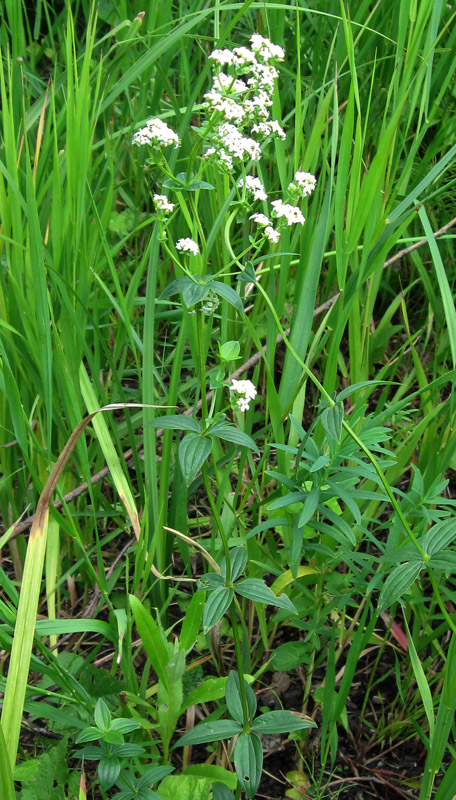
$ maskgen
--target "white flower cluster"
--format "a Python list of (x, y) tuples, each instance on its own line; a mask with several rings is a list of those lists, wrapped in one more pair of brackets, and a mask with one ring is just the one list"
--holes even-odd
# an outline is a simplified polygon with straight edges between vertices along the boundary
[(261, 149), (259, 144), (252, 138), (243, 136), (241, 131), (234, 125), (226, 122), (218, 126), (214, 139), (217, 143), (216, 146), (209, 148), (204, 155), (207, 157), (214, 154), (226, 166), (231, 169), (233, 165), (233, 159), (244, 160), (259, 160), (261, 156)]
[(250, 41), (252, 50), (256, 53), (257, 57), (266, 62), (275, 59), (279, 61), (283, 61), (285, 56), (284, 51), (281, 47), (272, 43), (267, 39), (258, 34), (252, 34)]
[(281, 199), (272, 201), (271, 205), (273, 206), (273, 215), (278, 219), (285, 218), (289, 226), (298, 223), (302, 225), (305, 223), (305, 219), (299, 208), (289, 204), (283, 203)]
[(285, 132), (278, 122), (275, 119), (270, 121), (266, 121), (255, 124), (252, 128), (252, 133), (260, 133), (264, 137), (268, 137), (275, 133), (280, 139), (285, 140), (286, 136)]
[(280, 240), (280, 232), (274, 229), (271, 222), (267, 216), (261, 213), (257, 213), (250, 216), (250, 219), (254, 221), (258, 225), (264, 228), (264, 234), (268, 240), (272, 241), (276, 243)]
[(257, 34), (253, 34), (251, 38), (252, 48), (242, 47), (235, 47), (232, 51), (227, 49), (214, 50), (209, 58), (221, 67), (230, 68), (233, 74), (221, 70), (214, 77), (211, 90), (204, 95), (203, 106), (211, 122), (217, 121), (217, 117), (221, 117), (222, 121), (216, 128), (211, 140), (211, 145), (204, 154), (205, 157), (213, 159), (229, 171), (233, 169), (235, 161), (256, 160), (260, 158), (260, 144), (252, 137), (255, 133), (261, 140), (275, 134), (285, 139), (285, 134), (278, 122), (269, 120), (272, 101), (271, 96), (278, 73), (271, 61), (278, 61), (284, 58), (283, 49)]
[(255, 200), (267, 201), (267, 195), (260, 179), (249, 175), (241, 177), (237, 183), (237, 188), (243, 188), (247, 196), (253, 196), (254, 201)]
[(175, 204), (171, 203), (165, 195), (155, 194), (154, 193), (153, 200), (156, 209), (170, 214), (173, 210)]
[(289, 184), (288, 189), (289, 193), (302, 197), (310, 196), (316, 187), (316, 177), (310, 173), (299, 171), (295, 173), (294, 180)]
[(240, 381), (233, 379), (228, 391), (235, 392), (238, 396), (235, 404), (240, 408), (241, 411), (247, 411), (250, 406), (250, 402), (256, 397), (257, 391), (251, 380), (240, 380)]
[(133, 136), (132, 143), (138, 145), (149, 145), (157, 147), (165, 147), (172, 144), (176, 147), (180, 144), (179, 136), (164, 122), (158, 118), (154, 118), (147, 121), (146, 126), (137, 131)]
[(193, 239), (189, 238), (181, 238), (175, 243), (176, 250), (183, 252), (189, 252), (190, 254), (195, 256), (199, 254), (199, 248), (197, 243)]

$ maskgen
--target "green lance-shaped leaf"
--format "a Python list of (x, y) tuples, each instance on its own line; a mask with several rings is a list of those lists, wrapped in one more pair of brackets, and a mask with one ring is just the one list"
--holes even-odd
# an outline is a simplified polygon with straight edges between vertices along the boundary
[(168, 178), (162, 184), (164, 188), (169, 188), (181, 192), (186, 191), (209, 190), (213, 190), (214, 186), (206, 181), (199, 179), (195, 179), (192, 174), (189, 180), (186, 172), (181, 172), (176, 175), (176, 179)]
[(378, 609), (379, 613), (390, 607), (394, 603), (399, 600), (415, 581), (422, 567), (422, 561), (415, 561), (404, 563), (393, 569), (381, 590), (378, 602)]
[(217, 589), (216, 589), (209, 594), (205, 607), (203, 617), (203, 624), (204, 632), (207, 633), (224, 615), (229, 607), (234, 595), (233, 588), (222, 587)]
[(233, 424), (226, 422), (218, 422), (211, 426), (207, 432), (223, 440), (231, 442), (241, 446), (245, 446), (258, 453), (258, 449), (252, 437), (236, 428)]
[[(246, 547), (238, 546), (230, 549), (231, 581), (235, 581), (243, 573), (247, 560), (247, 552)], [(226, 579), (226, 563), (224, 557), (220, 565), (222, 576)]]
[(224, 697), (225, 693), (227, 678), (223, 677), (221, 678), (208, 678), (186, 696), (182, 706), (181, 712), (183, 713), (186, 709), (194, 705), (211, 702), (218, 700)]
[(256, 733), (242, 733), (239, 737), (234, 750), (234, 759), (235, 767), (239, 782), (249, 798), (254, 798), (261, 778), (263, 759), (263, 753), (261, 741)]
[(166, 688), (169, 684), (167, 669), (170, 656), (167, 645), (158, 626), (136, 596), (130, 594), (129, 599), (135, 622), (145, 650), (150, 661), (159, 679)]
[(225, 582), (224, 578), (221, 574), (215, 573), (204, 573), (198, 581), (197, 587), (205, 591), (212, 591), (220, 588), (225, 586)]
[(193, 282), (185, 288), (182, 293), (182, 298), (185, 305), (189, 308), (193, 307), (197, 303), (205, 299), (208, 294), (210, 290), (208, 285)]
[(268, 586), (260, 579), (249, 578), (241, 581), (235, 584), (235, 591), (242, 596), (248, 599), (268, 605), (274, 605), (296, 615), (297, 611), (293, 604), (285, 594), (277, 598)]
[(161, 428), (166, 429), (187, 431), (199, 433), (201, 429), (199, 422), (193, 418), (182, 415), (168, 415), (170, 416), (157, 417), (146, 424), (146, 426), (151, 426), (155, 428)]
[(217, 720), (212, 722), (204, 722), (199, 724), (179, 738), (176, 746), (182, 746), (193, 745), (218, 741), (232, 737), (242, 732), (242, 728), (238, 723), (233, 720)]
[(430, 528), (420, 540), (420, 543), (424, 550), (431, 556), (436, 554), (456, 539), (456, 522), (454, 519), (450, 519), (437, 523)]
[(163, 291), (160, 295), (158, 301), (167, 299), (179, 293), (183, 293), (184, 290), (188, 287), (194, 285), (194, 281), (188, 276), (184, 276), (177, 279), (171, 282)]
[(212, 442), (209, 437), (205, 437), (195, 433), (189, 433), (181, 440), (178, 450), (179, 462), (184, 480), (188, 488), (197, 475), (212, 449)]
[[(227, 680), (225, 697), (228, 710), (231, 716), (242, 725), (244, 721), (242, 704), (240, 686), (240, 679), (238, 673), (231, 670)], [(257, 707), (256, 697), (254, 692), (244, 679), (244, 683), (246, 694), (248, 715), (250, 720), (255, 715)]]
[(212, 786), (213, 794), (213, 800), (234, 800), (234, 793), (224, 784), (219, 782), (215, 782)]
[(313, 486), (310, 492), (305, 498), (304, 505), (299, 517), (298, 524), (298, 528), (303, 528), (313, 516), (319, 504), (321, 491), (319, 487)]
[(323, 427), (330, 438), (340, 443), (340, 439), (344, 414), (344, 409), (342, 401), (339, 401), (332, 407), (324, 409), (320, 417), (321, 422)]
[(268, 712), (257, 717), (252, 724), (251, 729), (259, 734), (270, 734), (289, 733), (311, 727), (316, 727), (316, 723), (311, 719), (300, 713), (284, 710), (277, 710)]
[(196, 639), (202, 619), (205, 602), (205, 595), (202, 590), (198, 590), (194, 594), (186, 611), (182, 625), (180, 637), (181, 648), (187, 653), (192, 649)]
[(229, 302), (238, 312), (240, 316), (244, 316), (244, 309), (240, 296), (229, 286), (219, 281), (213, 280), (207, 284), (215, 293)]

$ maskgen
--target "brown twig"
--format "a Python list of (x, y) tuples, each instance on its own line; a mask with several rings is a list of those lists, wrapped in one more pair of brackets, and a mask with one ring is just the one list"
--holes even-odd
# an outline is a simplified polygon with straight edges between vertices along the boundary
[[(233, 373), (231, 377), (237, 379), (258, 363), (264, 355), (266, 349), (266, 345), (254, 354)], [(67, 504), (86, 492), (89, 486), (88, 482), (84, 482), (65, 495), (63, 499), (57, 499), (53, 504), (54, 508), (60, 509), (63, 503)], [(428, 243), (428, 239), (424, 238), (400, 251), (384, 263), (385, 269), (408, 254)], [(10, 541), (30, 528), (36, 515), (35, 513), (16, 525), (9, 538)], [(341, 293), (337, 293), (315, 309), (313, 313), (314, 319), (331, 308), (336, 302)], [(109, 468), (105, 467), (91, 477), (90, 486), (96, 485), (109, 474)], [(434, 237), (438, 238), (456, 224), (456, 217), (434, 233)], [(198, 411), (201, 407), (201, 400), (195, 405), (183, 412), (183, 416), (191, 416), (194, 410)], [(123, 453), (123, 459), (130, 464), (135, 450), (130, 448)], [(139, 440), (135, 448), (140, 455), (143, 441)], [(158, 429), (156, 434), (159, 438), (164, 433), (163, 429)], [(207, 394), (207, 402), (212, 398), (213, 390)], [(277, 335), (277, 345), (282, 341), (282, 335)], [(284, 333), (289, 335), (289, 328)], [(4, 533), (4, 529), (0, 533)]]

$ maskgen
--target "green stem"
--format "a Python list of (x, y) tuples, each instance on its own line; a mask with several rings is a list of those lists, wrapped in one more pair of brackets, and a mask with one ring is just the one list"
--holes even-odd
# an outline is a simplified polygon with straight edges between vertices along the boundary
[(231, 584), (231, 563), (228, 542), (228, 538), (224, 530), (223, 524), (211, 491), (211, 490), (205, 463), (202, 467), (202, 474), (205, 490), (211, 509), (214, 519), (215, 524), (220, 534), (226, 562), (226, 585)]
[(201, 386), (201, 400), (202, 404), (201, 411), (201, 418), (202, 428), (204, 431), (208, 415), (208, 411), (206, 389), (205, 351), (204, 348), (204, 321), (201, 313), (197, 311), (197, 333), (198, 337), (200, 384)]
[(237, 623), (234, 597), (230, 607), (231, 619), (236, 656), (239, 679), (241, 700), (244, 722), (244, 729), (247, 730), (249, 723), (249, 718), (246, 693), (245, 688), (245, 681), (243, 668), (241, 647), (239, 633)]

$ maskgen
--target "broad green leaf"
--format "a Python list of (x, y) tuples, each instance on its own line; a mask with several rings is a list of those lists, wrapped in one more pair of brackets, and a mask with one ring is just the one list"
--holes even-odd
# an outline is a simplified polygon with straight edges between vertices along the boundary
[(207, 285), (192, 282), (192, 283), (185, 287), (182, 293), (182, 298), (185, 305), (189, 308), (193, 307), (197, 303), (203, 300), (208, 294), (210, 290)]
[(189, 774), (169, 775), (164, 779), (158, 788), (159, 793), (162, 800), (209, 800), (210, 795), (211, 781), (204, 777), (199, 777)]
[(98, 740), (102, 737), (102, 733), (98, 727), (91, 726), (86, 728), (78, 734), (75, 740), (77, 744)]
[(238, 723), (233, 720), (216, 720), (211, 722), (203, 722), (199, 724), (179, 738), (176, 746), (181, 746), (192, 745), (217, 741), (233, 737), (241, 732), (242, 728)]
[(308, 642), (298, 641), (291, 641), (285, 643), (274, 649), (271, 657), (271, 661), (273, 669), (279, 671), (289, 671), (298, 667), (304, 663), (310, 663), (311, 655), (311, 646)]
[[(246, 548), (239, 546), (230, 549), (231, 582), (235, 581), (243, 573), (247, 560), (247, 552)], [(222, 575), (226, 579), (226, 563), (224, 558), (220, 565)]]
[(233, 424), (226, 422), (219, 422), (208, 428), (208, 433), (221, 439), (227, 441), (237, 444), (241, 446), (245, 446), (254, 451), (259, 452), (254, 440), (246, 433), (236, 428)]
[(235, 340), (231, 340), (221, 344), (219, 341), (219, 352), (220, 358), (222, 362), (229, 363), (238, 358), (240, 353), (240, 342)]
[[(243, 726), (244, 720), (240, 687), (240, 681), (238, 673), (232, 670), (229, 674), (226, 685), (226, 690), (225, 697), (228, 710), (231, 716)], [(246, 695), (248, 716), (249, 720), (256, 714), (257, 704), (255, 694), (244, 678), (244, 683)]]
[(284, 609), (295, 615), (297, 614), (296, 608), (285, 594), (277, 598), (268, 586), (260, 579), (247, 578), (235, 584), (235, 591), (242, 596), (253, 601), (276, 606)]
[(177, 430), (184, 430), (199, 433), (201, 429), (199, 422), (193, 418), (182, 415), (168, 415), (170, 416), (157, 417), (145, 424), (150, 427)]
[(211, 591), (207, 599), (203, 615), (203, 622), (204, 632), (206, 633), (223, 617), (230, 605), (234, 596), (234, 592), (232, 588), (221, 587), (212, 591)]
[(183, 774), (193, 775), (197, 777), (204, 777), (209, 779), (213, 784), (213, 791), (216, 784), (223, 785), (232, 790), (236, 789), (237, 781), (235, 773), (214, 764), (201, 763), (199, 764), (193, 764), (187, 767), (183, 770)]
[(210, 453), (212, 448), (212, 442), (209, 437), (205, 437), (195, 433), (189, 433), (181, 440), (178, 450), (179, 462), (184, 481), (188, 487), (197, 475)]
[(218, 782), (214, 782), (212, 786), (213, 794), (213, 800), (234, 800), (234, 793), (227, 786), (222, 783)]
[(112, 787), (118, 778), (120, 771), (120, 763), (118, 759), (112, 756), (103, 756), (99, 763), (97, 772), (102, 788), (106, 790)]
[(252, 724), (252, 730), (260, 734), (290, 733), (294, 731), (302, 730), (311, 727), (316, 727), (316, 723), (310, 718), (301, 713), (284, 710), (277, 710), (268, 712), (257, 717)]
[(111, 724), (110, 729), (117, 731), (124, 734), (128, 733), (139, 728), (140, 726), (139, 722), (132, 719), (120, 718), (112, 720)]
[(234, 749), (234, 762), (239, 782), (249, 798), (253, 798), (255, 796), (261, 777), (263, 761), (263, 753), (261, 741), (256, 733), (241, 733)]
[(187, 276), (183, 276), (171, 282), (163, 291), (159, 297), (158, 301), (164, 300), (184, 291), (184, 289), (190, 286), (194, 285), (194, 281)]
[(402, 595), (407, 591), (414, 582), (418, 576), (422, 567), (422, 563), (418, 561), (404, 563), (393, 569), (387, 578), (381, 590), (378, 602), (378, 609), (380, 613), (391, 606), (392, 604), (401, 599)]
[(134, 787), (140, 788), (154, 784), (161, 780), (171, 773), (175, 769), (169, 765), (162, 765), (160, 766), (155, 766), (147, 769), (142, 774), (140, 778), (134, 777)]
[(96, 704), (94, 715), (95, 725), (102, 731), (106, 731), (110, 727), (111, 719), (111, 714), (108, 707), (102, 698), (99, 698)]
[(197, 586), (202, 590), (207, 591), (211, 591), (225, 586), (225, 582), (224, 578), (221, 574), (215, 573), (205, 573), (199, 578)]
[(204, 681), (187, 695), (182, 706), (182, 713), (188, 708), (194, 705), (211, 702), (219, 700), (225, 696), (225, 693), (227, 678), (222, 677), (220, 678), (209, 678)]

